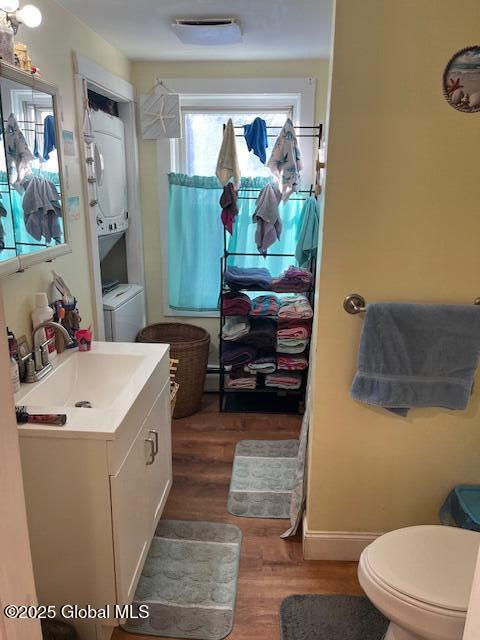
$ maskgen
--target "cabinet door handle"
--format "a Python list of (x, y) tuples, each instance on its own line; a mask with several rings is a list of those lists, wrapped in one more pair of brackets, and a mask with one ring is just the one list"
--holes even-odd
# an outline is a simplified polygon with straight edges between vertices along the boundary
[(150, 457), (148, 461), (147, 459), (146, 465), (148, 466), (153, 464), (154, 463), (155, 455), (155, 444), (153, 439), (149, 438), (148, 438), (144, 441), (150, 444)]
[(155, 457), (158, 453), (159, 449), (159, 439), (158, 432), (154, 430), (149, 430), (149, 433), (153, 435), (155, 440), (155, 448), (154, 453)]

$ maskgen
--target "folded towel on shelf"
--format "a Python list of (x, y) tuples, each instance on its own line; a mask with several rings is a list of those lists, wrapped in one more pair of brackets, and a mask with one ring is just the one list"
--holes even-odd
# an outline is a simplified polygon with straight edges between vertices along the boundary
[(301, 386), (303, 377), (301, 372), (291, 371), (293, 372), (277, 372), (267, 375), (265, 379), (265, 386), (289, 390), (298, 390)]
[(247, 317), (243, 316), (228, 316), (222, 329), (222, 339), (229, 341), (237, 341), (250, 332), (250, 323)]
[(257, 352), (257, 348), (252, 344), (246, 344), (238, 342), (225, 341), (222, 345), (221, 361), (223, 365), (235, 367), (241, 367), (241, 366), (249, 363), (255, 359)]
[(293, 326), (295, 327), (287, 328), (277, 329), (277, 339), (306, 339), (310, 337), (310, 328), (306, 328), (305, 326)]
[(299, 354), (304, 352), (308, 345), (309, 341), (308, 339), (303, 340), (301, 339), (278, 339), (277, 342), (276, 349), (278, 353), (293, 354)]
[(277, 359), (276, 352), (272, 349), (260, 349), (256, 357), (252, 362), (247, 365), (248, 370), (254, 372), (265, 373), (263, 374), (273, 373), (276, 369), (276, 365)]
[(216, 175), (223, 186), (225, 186), (233, 176), (233, 181), (236, 188), (239, 189), (241, 178), (241, 173), (237, 155), (235, 133), (233, 122), (229, 119), (225, 128), (221, 147), (219, 153), (216, 170)]
[(472, 388), (480, 352), (480, 307), (473, 305), (436, 305), (388, 303), (375, 303), (367, 306), (358, 358), (358, 365), (351, 389), (351, 394), (354, 399), (364, 403), (381, 406), (404, 417), (412, 407), (442, 407), (450, 409), (466, 409)]
[(288, 200), (291, 194), (300, 190), (300, 171), (303, 169), (300, 152), (294, 126), (290, 118), (288, 118), (285, 123), (276, 141), (267, 165), (270, 170), (280, 183), (284, 201)]
[(256, 373), (249, 373), (245, 372), (243, 368), (233, 368), (230, 373), (226, 380), (226, 384), (227, 388), (232, 389), (255, 389), (257, 385), (257, 378)]
[(300, 267), (307, 265), (311, 259), (317, 257), (319, 229), (319, 204), (314, 196), (310, 196), (306, 200), (302, 209), (301, 215), (300, 232), (296, 248), (295, 255)]
[(298, 294), (286, 297), (281, 300), (280, 310), (278, 314), (279, 318), (294, 318), (309, 319), (313, 317), (313, 311), (307, 297), (301, 294)]
[(279, 355), (277, 359), (277, 366), (278, 370), (305, 370), (308, 366), (308, 361), (305, 356)]
[(266, 148), (268, 148), (268, 141), (266, 121), (259, 117), (256, 117), (251, 124), (244, 125), (244, 135), (249, 152), (253, 150), (254, 154), (259, 158), (263, 165), (266, 163)]
[(279, 212), (279, 204), (281, 200), (281, 193), (277, 185), (271, 184), (267, 184), (260, 192), (256, 202), (256, 208), (251, 220), (256, 224), (255, 242), (258, 250), (262, 255), (266, 255), (268, 248), (281, 238), (282, 224)]
[(250, 332), (241, 339), (246, 344), (254, 344), (258, 349), (275, 348), (277, 325), (275, 319), (267, 317), (250, 317)]
[(252, 300), (251, 305), (250, 315), (255, 316), (277, 316), (280, 306), (280, 302), (277, 296), (270, 294), (258, 296)]
[(233, 184), (230, 181), (224, 188), (219, 202), (221, 207), (222, 207), (221, 218), (222, 223), (229, 233), (233, 234), (233, 224), (238, 213), (237, 196), (237, 192)]
[(228, 266), (225, 272), (225, 283), (232, 289), (237, 290), (241, 289), (260, 290), (271, 290), (271, 275), (267, 268), (258, 268), (254, 267), (250, 268), (244, 268), (233, 266)]
[(295, 317), (291, 318), (279, 317), (278, 320), (278, 330), (287, 330), (293, 328), (305, 328), (308, 332), (309, 336), (311, 334), (312, 324), (312, 319), (304, 319)]
[(246, 316), (250, 313), (251, 305), (251, 300), (247, 295), (240, 292), (222, 292), (222, 302), (223, 312), (225, 316)]
[(272, 290), (278, 293), (302, 293), (307, 291), (311, 288), (313, 277), (311, 272), (306, 269), (290, 266), (280, 277), (272, 279)]

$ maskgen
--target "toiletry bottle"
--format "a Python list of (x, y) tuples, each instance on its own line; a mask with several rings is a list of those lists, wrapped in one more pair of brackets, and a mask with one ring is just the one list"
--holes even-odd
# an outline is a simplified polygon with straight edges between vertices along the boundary
[[(35, 307), (31, 315), (33, 327), (34, 329), (44, 322), (53, 320), (53, 311), (48, 304), (47, 296), (44, 292), (35, 294)], [(51, 327), (47, 327), (37, 333), (34, 347), (38, 347), (48, 339), (55, 338), (55, 330)], [(53, 361), (57, 355), (55, 339), (48, 345), (49, 360)]]
[(12, 384), (13, 392), (16, 393), (20, 391), (20, 379), (18, 362), (15, 358), (11, 357), (10, 360), (10, 375)]

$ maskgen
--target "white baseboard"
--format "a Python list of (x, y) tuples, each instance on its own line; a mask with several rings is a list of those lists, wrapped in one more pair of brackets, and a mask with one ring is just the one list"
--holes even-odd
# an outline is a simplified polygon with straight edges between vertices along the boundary
[(378, 532), (353, 532), (331, 531), (312, 531), (308, 529), (306, 520), (304, 520), (303, 535), (303, 551), (304, 559), (309, 560), (352, 561), (358, 561), (361, 553), (366, 547), (382, 534)]

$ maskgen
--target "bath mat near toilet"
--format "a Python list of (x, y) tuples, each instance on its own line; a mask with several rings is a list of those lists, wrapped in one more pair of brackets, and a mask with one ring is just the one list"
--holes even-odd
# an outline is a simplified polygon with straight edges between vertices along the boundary
[(287, 598), (281, 603), (280, 612), (281, 640), (382, 640), (388, 627), (388, 621), (370, 602), (366, 597), (360, 596), (334, 595), (295, 595)]
[(150, 616), (146, 619), (132, 619), (121, 625), (124, 630), (134, 634), (203, 640), (222, 640), (232, 631), (237, 589), (242, 532), (236, 526), (213, 523), (182, 521), (161, 521), (158, 526), (149, 551), (134, 598), (133, 606), (148, 605)]
[(290, 515), (290, 505), (297, 467), (297, 458), (299, 445), (298, 440), (268, 441), (261, 441), (245, 440), (236, 444), (234, 462), (228, 500), (228, 511), (233, 515), (245, 517), (273, 519), (288, 519)]

